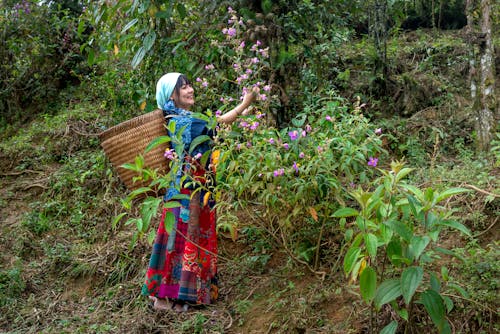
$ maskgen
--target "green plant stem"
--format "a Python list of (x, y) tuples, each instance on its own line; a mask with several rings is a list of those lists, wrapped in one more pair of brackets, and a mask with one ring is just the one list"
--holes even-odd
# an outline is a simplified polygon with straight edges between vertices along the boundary
[(320, 246), (323, 234), (324, 228), (326, 221), (324, 218), (317, 241), (316, 249), (314, 266), (314, 270), (317, 270), (319, 265), (319, 258)]

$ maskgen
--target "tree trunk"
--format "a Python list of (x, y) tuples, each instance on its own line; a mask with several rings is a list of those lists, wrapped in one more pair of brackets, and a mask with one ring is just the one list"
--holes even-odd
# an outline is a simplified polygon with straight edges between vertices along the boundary
[(372, 15), (370, 18), (370, 26), (369, 24), (370, 34), (373, 39), (377, 55), (374, 66), (374, 76), (377, 78), (374, 83), (377, 86), (378, 94), (382, 95), (386, 94), (388, 69), (387, 62), (387, 40), (388, 36), (387, 25), (387, 0), (373, 0), (373, 6)]
[[(496, 108), (496, 101), (494, 92), (495, 82), (495, 68), (494, 70), (495, 58), (491, 28), (490, 13), (491, 5), (490, 0), (467, 0), (466, 4), (467, 18), (467, 25), (466, 29), (470, 46), (470, 83), (471, 95), (473, 102), (473, 116), (475, 120), (476, 140), (476, 146), (479, 151), (487, 151), (491, 141), (494, 137), (494, 132), (496, 128), (496, 123), (494, 115)], [(478, 17), (477, 26), (474, 17)]]

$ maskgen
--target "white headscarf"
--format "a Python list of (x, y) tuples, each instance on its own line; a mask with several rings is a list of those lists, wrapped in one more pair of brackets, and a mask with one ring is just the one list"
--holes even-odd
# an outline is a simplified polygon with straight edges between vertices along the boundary
[(156, 96), (157, 104), (158, 108), (163, 109), (165, 104), (170, 98), (173, 92), (178, 79), (181, 73), (171, 72), (173, 73), (168, 73), (162, 76), (158, 81), (156, 87)]

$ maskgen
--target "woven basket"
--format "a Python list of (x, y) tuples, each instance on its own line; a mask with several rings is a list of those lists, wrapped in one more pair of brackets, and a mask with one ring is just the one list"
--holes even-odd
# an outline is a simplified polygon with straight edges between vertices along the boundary
[(164, 156), (165, 149), (168, 148), (168, 143), (160, 144), (145, 154), (145, 148), (157, 137), (166, 135), (165, 122), (162, 111), (158, 109), (148, 113), (134, 118), (119, 124), (99, 134), (101, 145), (106, 155), (117, 172), (120, 178), (125, 184), (128, 189), (132, 191), (141, 187), (148, 186), (149, 182), (139, 181), (133, 182), (133, 178), (139, 175), (135, 172), (121, 167), (124, 163), (134, 163), (135, 158), (139, 155), (143, 156), (145, 161), (144, 166), (150, 169), (157, 169), (160, 174), (166, 173), (168, 167), (167, 162)]

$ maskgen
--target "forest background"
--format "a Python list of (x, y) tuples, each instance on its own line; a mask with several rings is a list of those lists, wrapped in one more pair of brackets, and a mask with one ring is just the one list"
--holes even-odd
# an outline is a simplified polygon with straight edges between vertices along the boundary
[[(111, 1), (2, 1), (0, 9), (0, 139), (0, 248), (0, 329), (9, 333), (392, 333), (498, 333), (498, 242), (500, 142), (498, 93), (500, 4), (489, 0), (251, 1)], [(220, 133), (224, 141), (216, 143), (221, 155), (214, 195), (218, 200), (220, 299), (215, 305), (179, 315), (153, 312), (139, 293), (157, 223), (160, 200), (127, 190), (101, 148), (98, 135), (107, 128), (155, 109), (154, 89), (157, 78), (169, 71), (183, 72), (191, 78), (196, 91), (197, 111), (209, 118), (234, 106), (244, 88), (258, 85), (262, 90), (251, 116)], [(142, 168), (140, 159), (128, 166), (155, 183), (166, 179)]]

